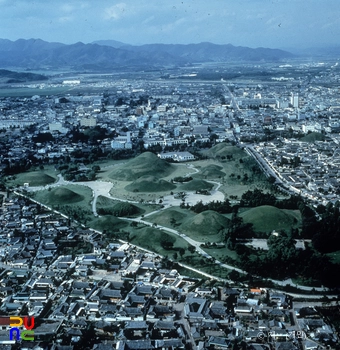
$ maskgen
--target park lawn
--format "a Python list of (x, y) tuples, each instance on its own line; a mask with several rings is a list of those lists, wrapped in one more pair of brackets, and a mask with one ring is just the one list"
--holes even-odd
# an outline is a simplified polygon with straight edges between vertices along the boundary
[(109, 176), (113, 169), (117, 168), (128, 161), (126, 159), (122, 160), (114, 160), (111, 159), (107, 160), (99, 160), (92, 163), (89, 167), (91, 167), (95, 165), (97, 165), (101, 168), (97, 174), (97, 179), (99, 180), (113, 182), (113, 181)]
[(201, 247), (205, 252), (213, 257), (218, 260), (222, 262), (224, 262), (225, 257), (228, 257), (234, 260), (238, 260), (238, 256), (236, 252), (236, 251), (228, 249), (227, 247), (221, 247), (210, 245), (212, 246), (206, 247)]
[(122, 233), (123, 230), (127, 227), (129, 223), (114, 216), (110, 215), (104, 215), (98, 218), (94, 218), (89, 222), (89, 226), (94, 229), (102, 232), (106, 234), (107, 235), (106, 239), (113, 239), (118, 238), (125, 239), (127, 238), (126, 234)]
[[(254, 159), (244, 153), (244, 157), (242, 157), (242, 163), (240, 163), (240, 157), (232, 160), (225, 160), (221, 161), (213, 159), (204, 160), (193, 162), (192, 163), (199, 171), (198, 173), (191, 175), (194, 179), (213, 180), (221, 183), (222, 185), (219, 189), (226, 197), (235, 196), (239, 198), (247, 191), (257, 188), (264, 190), (269, 190), (269, 184), (264, 174), (261, 173), (257, 174), (252, 173), (251, 168), (252, 166), (258, 167)], [(249, 179), (246, 182), (243, 178), (246, 173)]]

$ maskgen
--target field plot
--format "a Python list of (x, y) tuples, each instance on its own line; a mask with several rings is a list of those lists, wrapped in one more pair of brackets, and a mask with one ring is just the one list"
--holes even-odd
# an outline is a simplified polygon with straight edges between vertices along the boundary
[(0, 88), (0, 97), (31, 97), (37, 95), (42, 96), (53, 95), (64, 94), (71, 89), (70, 88), (69, 86), (61, 86), (60, 87), (56, 87), (34, 88)]

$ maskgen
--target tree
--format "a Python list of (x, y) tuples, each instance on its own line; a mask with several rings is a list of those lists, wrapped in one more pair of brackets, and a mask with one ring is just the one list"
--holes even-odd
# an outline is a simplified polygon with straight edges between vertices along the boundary
[(196, 247), (192, 245), (189, 245), (188, 248), (189, 252), (193, 254), (196, 250)]
[(185, 249), (182, 247), (179, 248), (179, 253), (182, 258), (185, 253)]

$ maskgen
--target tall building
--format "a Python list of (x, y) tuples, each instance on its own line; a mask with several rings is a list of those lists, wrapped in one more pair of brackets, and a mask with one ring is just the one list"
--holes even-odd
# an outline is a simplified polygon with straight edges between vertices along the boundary
[(296, 94), (292, 93), (291, 98), (291, 104), (293, 108), (298, 108), (299, 106), (299, 98), (298, 94)]

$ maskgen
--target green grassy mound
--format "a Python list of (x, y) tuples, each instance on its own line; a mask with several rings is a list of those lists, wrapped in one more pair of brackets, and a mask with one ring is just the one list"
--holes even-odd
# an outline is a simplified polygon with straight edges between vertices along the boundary
[(194, 215), (190, 212), (186, 210), (183, 210), (179, 208), (168, 208), (145, 218), (147, 220), (153, 223), (157, 223), (159, 225), (169, 227), (177, 226), (190, 216), (190, 217)]
[(17, 184), (22, 185), (25, 183), (29, 183), (29, 186), (43, 186), (54, 183), (57, 179), (53, 177), (49, 175), (48, 175), (42, 171), (33, 171), (35, 172), (30, 172), (18, 174), (15, 181)]
[(48, 205), (66, 205), (83, 201), (85, 197), (74, 191), (64, 187), (58, 187), (45, 192), (43, 195), (42, 202)]
[(183, 183), (180, 188), (180, 190), (185, 191), (186, 191), (207, 190), (209, 190), (208, 191), (212, 189), (214, 185), (206, 181), (197, 179), (195, 179), (187, 183)]
[(160, 179), (154, 176), (148, 175), (144, 175), (130, 184), (125, 187), (126, 190), (132, 192), (158, 192), (169, 191), (175, 189), (176, 187), (175, 185), (162, 179)]
[(209, 157), (212, 158), (217, 158), (230, 156), (232, 155), (234, 159), (236, 159), (241, 158), (246, 156), (246, 153), (239, 148), (238, 147), (229, 145), (225, 143), (219, 143), (204, 153)]
[(199, 240), (207, 236), (210, 241), (211, 236), (218, 235), (220, 231), (224, 229), (229, 227), (230, 220), (224, 216), (216, 212), (211, 210), (207, 210), (188, 219), (180, 226), (180, 230), (188, 235), (193, 238), (197, 238)]
[(215, 179), (218, 178), (223, 177), (227, 174), (225, 172), (221, 171), (223, 168), (223, 167), (216, 165), (212, 164), (205, 167), (203, 167), (198, 175), (199, 176), (206, 178), (211, 178)]
[(243, 218), (245, 223), (249, 223), (253, 224), (254, 231), (268, 232), (269, 233), (275, 230), (289, 230), (293, 226), (298, 226), (299, 222), (298, 218), (299, 216), (294, 212), (287, 210), (282, 210), (272, 206), (258, 206), (260, 207), (253, 208), (246, 211), (239, 215)]
[(300, 141), (307, 142), (324, 141), (325, 139), (325, 135), (322, 134), (317, 132), (313, 132), (309, 134), (308, 134), (300, 139)]
[(119, 231), (119, 229), (125, 228), (128, 224), (126, 222), (115, 217), (110, 215), (105, 215), (93, 220), (90, 224), (91, 227), (100, 231), (114, 232)]
[(171, 247), (167, 246), (163, 241), (171, 242), (171, 245), (173, 245), (173, 248), (177, 249), (180, 247), (186, 247), (188, 246), (187, 242), (182, 239), (182, 238), (170, 233), (159, 230), (154, 228), (149, 227), (145, 227), (134, 231), (130, 234), (129, 239), (131, 243), (141, 246), (156, 252), (164, 255), (168, 254), (172, 251)]
[(99, 215), (111, 215), (120, 217), (124, 217), (127, 216), (127, 217), (139, 215), (143, 214), (145, 211), (143, 210), (131, 203), (125, 202), (117, 202), (113, 206), (99, 207), (97, 211)]
[(126, 181), (134, 181), (142, 176), (149, 175), (155, 176), (159, 178), (165, 177), (171, 174), (175, 170), (175, 166), (161, 159), (154, 154), (150, 152), (145, 152), (135, 158), (128, 161), (127, 163), (123, 164), (116, 169), (111, 172), (110, 178), (117, 180)]

